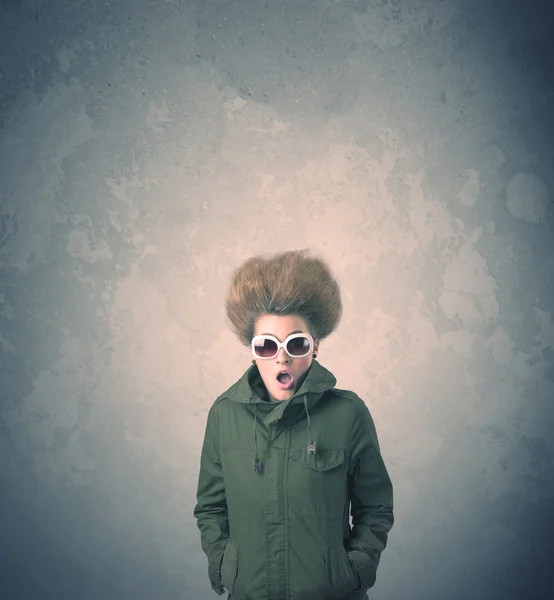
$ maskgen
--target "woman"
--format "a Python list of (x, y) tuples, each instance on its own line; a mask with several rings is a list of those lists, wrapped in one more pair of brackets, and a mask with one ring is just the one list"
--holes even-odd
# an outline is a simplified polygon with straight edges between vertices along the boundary
[[(215, 400), (208, 414), (201, 459), (195, 514), (201, 534), (201, 546), (209, 561), (208, 573), (212, 587), (219, 596), (228, 591), (231, 600), (347, 600), (367, 599), (366, 591), (375, 584), (377, 567), (393, 522), (393, 489), (381, 455), (374, 423), (365, 403), (352, 391), (335, 389), (336, 377), (315, 360), (320, 342), (335, 330), (343, 313), (339, 287), (323, 260), (304, 256), (305, 250), (280, 253), (269, 259), (252, 257), (233, 273), (226, 301), (226, 313), (241, 344), (250, 347), (255, 360), (241, 378)], [(351, 508), (353, 529), (348, 520)]]

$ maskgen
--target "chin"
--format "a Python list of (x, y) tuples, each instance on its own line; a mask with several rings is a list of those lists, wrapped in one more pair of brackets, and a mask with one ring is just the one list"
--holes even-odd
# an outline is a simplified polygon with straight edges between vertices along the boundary
[(284, 395), (291, 395), (295, 393), (296, 389), (294, 386), (293, 388), (292, 388), (288, 390), (278, 390)]
[(295, 392), (295, 387), (294, 387), (289, 390), (286, 390), (278, 389), (272, 394), (276, 397), (291, 395)]

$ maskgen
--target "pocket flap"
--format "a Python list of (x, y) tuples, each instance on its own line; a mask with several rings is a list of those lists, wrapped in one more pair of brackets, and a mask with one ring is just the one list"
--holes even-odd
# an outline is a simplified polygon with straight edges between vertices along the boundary
[(333, 449), (323, 449), (317, 448), (316, 453), (312, 455), (305, 451), (299, 454), (298, 461), (303, 466), (318, 471), (327, 471), (337, 467), (343, 463), (345, 454), (343, 448)]

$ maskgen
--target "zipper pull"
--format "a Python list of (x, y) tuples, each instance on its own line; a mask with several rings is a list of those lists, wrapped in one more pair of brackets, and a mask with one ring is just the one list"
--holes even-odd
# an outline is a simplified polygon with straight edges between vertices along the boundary
[(314, 455), (315, 453), (315, 444), (312, 440), (308, 445), (308, 455)]

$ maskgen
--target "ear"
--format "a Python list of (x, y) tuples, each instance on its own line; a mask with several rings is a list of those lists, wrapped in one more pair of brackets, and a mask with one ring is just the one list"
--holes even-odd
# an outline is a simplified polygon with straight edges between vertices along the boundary
[(317, 353), (319, 348), (319, 340), (314, 340), (314, 346), (313, 351)]

